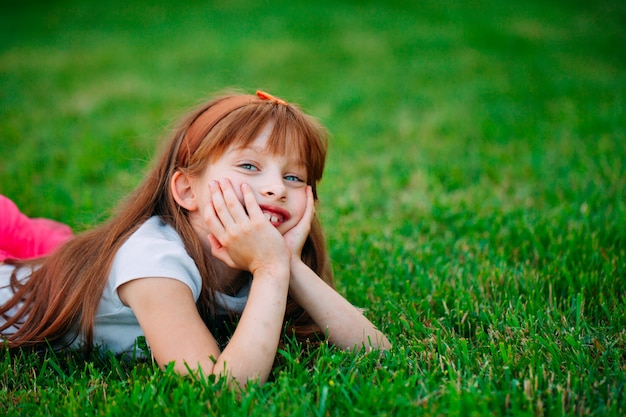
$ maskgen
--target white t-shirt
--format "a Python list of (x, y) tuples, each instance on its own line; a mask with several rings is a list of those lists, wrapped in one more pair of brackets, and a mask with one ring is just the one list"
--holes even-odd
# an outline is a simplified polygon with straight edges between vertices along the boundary
[[(140, 355), (142, 353), (136, 347), (137, 338), (144, 335), (142, 330), (131, 308), (124, 305), (118, 296), (117, 289), (123, 284), (133, 280), (148, 277), (165, 277), (179, 280), (191, 289), (195, 302), (199, 298), (202, 285), (200, 273), (194, 262), (185, 250), (182, 240), (176, 231), (157, 216), (153, 216), (137, 229), (121, 247), (115, 257), (111, 269), (94, 321), (94, 343), (117, 354), (128, 353)], [(241, 313), (245, 306), (250, 290), (251, 280), (234, 296), (217, 293), (217, 314), (223, 314), (229, 311)], [(7, 286), (13, 267), (8, 265), (0, 265), (0, 304), (5, 303), (12, 293)], [(80, 336), (72, 341), (73, 335), (67, 335), (72, 347), (79, 347), (84, 342)], [(11, 333), (10, 328), (6, 333)]]

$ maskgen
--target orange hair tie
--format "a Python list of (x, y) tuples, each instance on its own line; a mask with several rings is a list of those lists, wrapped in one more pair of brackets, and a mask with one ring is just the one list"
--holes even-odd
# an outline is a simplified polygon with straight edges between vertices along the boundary
[(275, 104), (280, 104), (286, 106), (289, 104), (287, 102), (268, 93), (258, 90), (257, 89), (256, 94), (260, 99), (268, 101)]

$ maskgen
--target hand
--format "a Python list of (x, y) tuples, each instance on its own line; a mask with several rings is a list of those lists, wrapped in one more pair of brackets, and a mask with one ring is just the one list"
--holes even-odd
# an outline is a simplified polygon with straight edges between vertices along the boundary
[(307, 196), (306, 207), (304, 214), (298, 223), (284, 234), (284, 239), (291, 254), (292, 258), (300, 259), (302, 250), (311, 229), (311, 225), (315, 211), (315, 204), (311, 186), (307, 186), (306, 192)]
[(232, 268), (249, 271), (254, 274), (259, 268), (276, 269), (280, 264), (284, 265), (289, 263), (289, 251), (283, 238), (276, 228), (266, 219), (254, 196), (253, 192), (246, 183), (241, 186), (244, 202), (243, 206), (239, 200), (229, 180), (221, 180), (220, 182), (212, 181), (210, 185), (212, 209), (208, 208), (205, 220), (210, 232), (208, 236), (213, 256), (221, 260)]

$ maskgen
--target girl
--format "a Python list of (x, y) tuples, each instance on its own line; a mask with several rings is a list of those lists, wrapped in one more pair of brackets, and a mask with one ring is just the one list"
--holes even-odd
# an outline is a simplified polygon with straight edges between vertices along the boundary
[[(389, 348), (388, 339), (353, 306), (333, 289), (332, 274), (320, 225), (315, 215), (316, 185), (322, 176), (328, 142), (323, 128), (292, 104), (258, 91), (256, 96), (236, 94), (220, 97), (198, 108), (181, 121), (165, 151), (143, 181), (108, 222), (69, 241), (44, 259), (28, 261), (7, 261), (0, 269), (0, 331), (10, 349), (51, 343), (55, 348), (97, 345), (117, 353), (134, 352), (139, 338), (144, 336), (156, 361), (161, 367), (175, 360), (175, 369), (183, 373), (197, 368), (244, 384), (249, 378), (265, 382), (270, 372), (285, 322), (289, 331), (302, 338), (326, 334), (330, 342), (342, 348)], [(224, 332), (234, 316), (238, 320), (233, 334)]]

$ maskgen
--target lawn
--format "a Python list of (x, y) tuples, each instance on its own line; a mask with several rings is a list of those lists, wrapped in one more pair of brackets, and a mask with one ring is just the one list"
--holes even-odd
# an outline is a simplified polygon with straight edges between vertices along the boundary
[(149, 363), (121, 363), (109, 356), (83, 359), (71, 353), (0, 353), (0, 415), (306, 415), (321, 416), (374, 415), (626, 415), (626, 3), (617, 1), (542, 1), (504, 2), (489, 0), (440, 2), (320, 0), (310, 5), (286, 1), (149, 2), (112, 0), (105, 2), (69, 1), (12, 3), (0, 15), (0, 193), (11, 197), (26, 214), (63, 220), (79, 232), (107, 218), (120, 198), (137, 185), (160, 139), (178, 116), (203, 99), (228, 87), (251, 92), (259, 88), (298, 104), (321, 120), (331, 132), (330, 156), (320, 190), (320, 213), (327, 236), (339, 290), (387, 333), (395, 347), (385, 355), (348, 353), (326, 346), (310, 349), (286, 340), (270, 382), (238, 393), (202, 376), (182, 377)]

